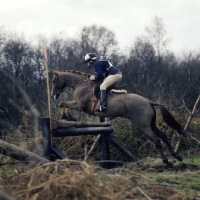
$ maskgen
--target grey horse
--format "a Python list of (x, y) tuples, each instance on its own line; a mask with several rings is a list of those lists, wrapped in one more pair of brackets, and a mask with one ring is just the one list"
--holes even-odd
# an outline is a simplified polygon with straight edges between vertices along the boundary
[(51, 95), (54, 99), (58, 99), (60, 94), (65, 87), (71, 87), (74, 91), (73, 101), (62, 102), (60, 106), (63, 107), (63, 106), (87, 113), (91, 115), (107, 117), (123, 117), (129, 119), (133, 123), (134, 127), (143, 132), (155, 145), (155, 146), (159, 151), (162, 158), (163, 162), (169, 165), (172, 165), (164, 154), (162, 146), (161, 140), (166, 144), (171, 155), (178, 160), (182, 161), (182, 157), (176, 154), (171, 145), (165, 133), (161, 132), (156, 125), (156, 112), (154, 106), (158, 106), (162, 114), (163, 118), (167, 125), (176, 130), (179, 135), (186, 137), (186, 134), (180, 125), (166, 108), (158, 103), (150, 101), (142, 96), (135, 94), (128, 93), (122, 94), (117, 94), (109, 93), (107, 96), (107, 112), (98, 112), (94, 111), (94, 107), (99, 105), (97, 98), (94, 94), (94, 84), (89, 80), (90, 74), (83, 73), (78, 71), (69, 70), (64, 72), (58, 71), (53, 71), (53, 74)]

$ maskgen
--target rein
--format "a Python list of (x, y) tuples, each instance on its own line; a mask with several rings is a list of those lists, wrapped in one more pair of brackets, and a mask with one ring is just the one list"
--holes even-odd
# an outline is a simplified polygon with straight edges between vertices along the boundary
[(88, 82), (89, 87), (91, 84), (89, 77), (88, 75), (87, 78), (87, 79), (80, 81), (75, 85), (75, 89), (77, 86), (78, 85), (82, 83), (87, 82)]

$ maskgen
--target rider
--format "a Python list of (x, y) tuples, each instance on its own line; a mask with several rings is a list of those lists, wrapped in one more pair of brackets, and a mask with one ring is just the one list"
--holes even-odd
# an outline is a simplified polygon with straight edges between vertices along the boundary
[(122, 74), (120, 70), (116, 67), (112, 65), (109, 61), (105, 60), (99, 60), (97, 59), (97, 55), (93, 53), (89, 53), (85, 55), (85, 59), (84, 63), (86, 63), (86, 61), (89, 68), (93, 67), (93, 68), (95, 72), (95, 76), (93, 75), (90, 76), (90, 80), (95, 81), (102, 81), (103, 79), (103, 83), (100, 86), (101, 95), (100, 106), (99, 108), (95, 109), (95, 111), (104, 112), (107, 110), (106, 103), (107, 105), (107, 93), (106, 89), (108, 89), (114, 86), (117, 86), (119, 82), (120, 82), (122, 78)]

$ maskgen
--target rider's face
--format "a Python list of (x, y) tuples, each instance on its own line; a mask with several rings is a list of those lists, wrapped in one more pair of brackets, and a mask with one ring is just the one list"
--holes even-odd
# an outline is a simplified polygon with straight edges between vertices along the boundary
[(92, 67), (91, 66), (93, 62), (93, 60), (89, 60), (87, 63), (88, 67)]

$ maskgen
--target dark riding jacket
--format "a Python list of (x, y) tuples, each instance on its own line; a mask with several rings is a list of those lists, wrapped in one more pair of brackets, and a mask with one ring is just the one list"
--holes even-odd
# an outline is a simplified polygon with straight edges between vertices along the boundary
[(93, 68), (96, 74), (95, 75), (95, 79), (96, 81), (100, 81), (104, 79), (106, 77), (110, 75), (112, 75), (117, 74), (122, 72), (116, 67), (112, 65), (109, 61), (105, 60), (95, 60), (92, 66), (93, 66)]

